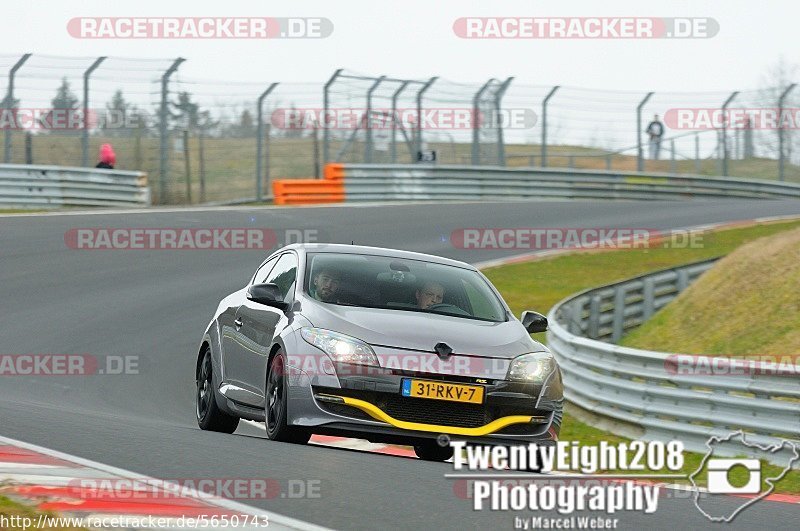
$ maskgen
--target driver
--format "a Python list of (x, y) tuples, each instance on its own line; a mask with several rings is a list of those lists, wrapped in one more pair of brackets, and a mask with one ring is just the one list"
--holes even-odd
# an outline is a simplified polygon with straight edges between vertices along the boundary
[(418, 309), (427, 309), (434, 305), (442, 303), (445, 291), (443, 285), (434, 281), (426, 281), (420, 288), (416, 290), (415, 295)]
[(318, 270), (312, 279), (312, 286), (310, 293), (314, 299), (324, 302), (338, 302), (337, 294), (339, 291), (341, 280), (341, 273), (338, 271), (329, 267), (324, 267)]

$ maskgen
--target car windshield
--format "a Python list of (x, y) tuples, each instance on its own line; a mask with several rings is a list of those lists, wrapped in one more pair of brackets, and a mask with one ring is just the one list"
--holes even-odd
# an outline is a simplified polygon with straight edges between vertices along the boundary
[(381, 256), (351, 254), (313, 253), (308, 255), (304, 291), (316, 300), (333, 304), (405, 311), (426, 312), (458, 317), (497, 322), (507, 321), (505, 308), (483, 277), (475, 271), (458, 267), (422, 261)]

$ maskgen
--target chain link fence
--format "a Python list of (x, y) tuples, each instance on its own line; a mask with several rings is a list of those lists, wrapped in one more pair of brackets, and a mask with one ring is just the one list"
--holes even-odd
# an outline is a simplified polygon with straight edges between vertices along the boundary
[[(342, 70), (317, 83), (282, 83), (278, 76), (263, 83), (191, 78), (181, 75), (182, 59), (139, 59), (108, 57), (66, 57), (29, 55), (0, 55), (0, 70), (8, 72), (6, 93), (0, 104), (4, 163), (95, 166), (101, 144), (111, 143), (117, 155), (116, 168), (148, 171), (155, 204), (177, 204), (269, 200), (272, 178), (320, 178), (324, 162), (453, 164), (627, 170), (749, 177), (800, 182), (800, 91), (785, 81), (761, 89), (724, 92), (617, 91), (521, 84), (508, 77), (468, 83), (439, 78), (401, 79)], [(650, 141), (648, 131), (653, 120), (661, 124), (660, 142)]]

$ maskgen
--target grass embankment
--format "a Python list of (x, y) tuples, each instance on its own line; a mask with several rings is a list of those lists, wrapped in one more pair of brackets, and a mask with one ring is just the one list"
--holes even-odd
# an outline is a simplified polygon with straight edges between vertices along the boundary
[[(655, 248), (596, 252), (579, 252), (536, 261), (486, 269), (484, 273), (499, 289), (515, 314), (519, 315), (523, 310), (530, 309), (546, 312), (561, 299), (581, 290), (652, 271), (731, 253), (738, 247), (756, 250), (755, 255), (774, 256), (782, 245), (792, 246), (783, 239), (794, 241), (794, 264), (797, 269), (799, 246), (787, 230), (800, 228), (800, 221), (756, 225), (752, 227), (717, 231), (703, 235), (702, 245), (694, 248), (671, 248), (668, 242)], [(797, 335), (798, 312), (797, 279), (792, 290), (787, 283), (763, 279), (770, 269), (761, 269), (756, 276), (753, 272), (738, 279), (738, 284), (721, 289), (729, 299), (729, 306), (735, 306), (747, 300), (761, 305), (780, 304), (784, 297), (791, 302), (782, 306), (784, 312), (790, 312), (793, 302), (795, 310), (780, 323), (794, 321)], [(561, 433), (562, 440), (577, 440), (587, 444), (595, 444), (601, 441), (618, 442), (630, 440), (593, 427), (570, 415), (568, 410), (565, 416)], [(800, 493), (800, 471), (793, 471), (779, 483), (775, 492), (784, 493)], [(754, 313), (751, 307), (746, 326), (742, 325), (741, 334), (746, 335), (763, 325), (762, 318), (769, 319), (763, 307)], [(690, 474), (696, 470), (702, 459), (702, 454), (686, 452), (683, 473)], [(718, 305), (709, 305), (709, 312), (705, 316), (711, 315), (716, 323), (722, 320), (719, 312), (738, 310)], [(780, 472), (780, 467), (764, 464), (762, 477), (769, 477)], [(745, 299), (738, 301), (740, 291), (748, 282), (756, 285), (744, 292)], [(712, 327), (698, 322), (694, 325), (706, 335)], [(753, 240), (778, 234), (780, 245), (769, 240)], [(670, 351), (691, 352), (677, 344), (671, 344)], [(781, 256), (780, 263), (790, 266), (792, 258)], [(795, 337), (790, 329), (782, 336), (788, 338)], [(734, 481), (741, 480), (743, 475), (734, 475)], [(539, 334), (537, 339), (545, 341), (544, 334)], [(653, 326), (660, 322), (657, 314)], [(654, 472), (671, 473), (666, 469)], [(777, 330), (785, 330), (782, 324)], [(763, 351), (759, 343), (758, 353)], [(780, 280), (780, 271), (775, 277)], [(646, 346), (637, 341), (638, 346)]]
[[(661, 351), (740, 356), (788, 356), (800, 353), (800, 228), (744, 245), (723, 259), (653, 318), (627, 336), (623, 341), (624, 345)], [(800, 403), (797, 412), (800, 418)]]

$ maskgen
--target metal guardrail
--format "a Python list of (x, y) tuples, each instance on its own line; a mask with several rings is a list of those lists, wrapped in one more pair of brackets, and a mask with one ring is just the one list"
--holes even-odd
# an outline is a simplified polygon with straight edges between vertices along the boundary
[(506, 199), (510, 200), (559, 198), (584, 199), (673, 200), (696, 198), (800, 198), (800, 184), (750, 179), (627, 172), (591, 170), (564, 170), (544, 168), (510, 168), (496, 167), (369, 164), (342, 164), (340, 174), (344, 181), (346, 201), (413, 200)]
[(149, 206), (151, 201), (146, 173), (88, 168), (50, 166), (0, 164), (0, 207), (48, 208), (68, 206), (110, 207)]
[[(716, 258), (645, 275), (579, 293), (559, 302), (549, 313), (548, 344), (562, 368), (566, 399), (581, 408), (601, 417), (635, 425), (642, 429), (646, 440), (682, 440), (688, 450), (705, 452), (710, 436), (724, 436), (738, 430), (745, 430), (749, 442), (774, 445), (782, 439), (800, 440), (800, 365), (788, 373), (780, 374), (780, 366), (771, 367), (776, 371), (748, 371), (753, 374), (717, 374), (732, 367), (727, 358), (709, 358), (710, 366), (718, 368), (715, 374), (683, 374), (678, 363), (679, 355), (624, 347), (614, 344), (627, 331), (639, 325), (672, 300), (692, 282), (713, 265)], [(785, 456), (777, 456), (778, 463)]]

